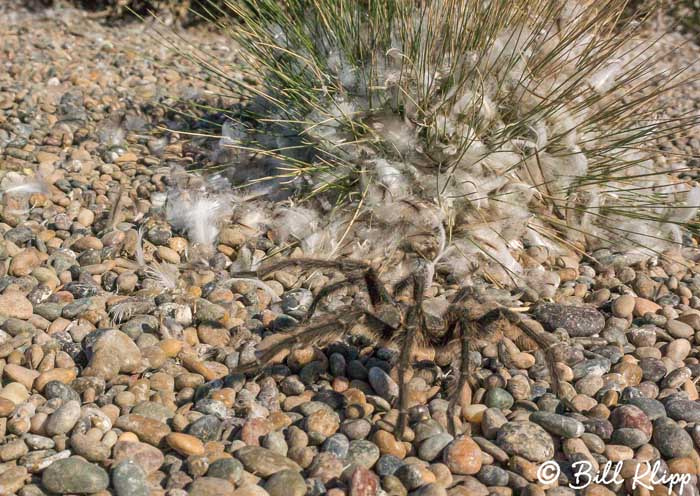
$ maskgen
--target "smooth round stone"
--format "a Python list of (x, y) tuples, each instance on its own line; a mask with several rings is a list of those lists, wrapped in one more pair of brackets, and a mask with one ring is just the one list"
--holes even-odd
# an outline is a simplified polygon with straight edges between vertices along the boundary
[(348, 378), (356, 380), (367, 380), (368, 376), (368, 372), (366, 368), (362, 362), (358, 360), (350, 360), (347, 365), (347, 372)]
[(50, 449), (55, 446), (55, 442), (50, 438), (42, 436), (30, 434), (25, 434), (23, 437), (24, 441), (30, 449), (35, 450), (41, 450)]
[(482, 450), (476, 442), (469, 436), (461, 436), (455, 440), (444, 449), (443, 454), (443, 460), (445, 464), (453, 474), (462, 475), (471, 475), (475, 474), (481, 469), (483, 458)]
[(200, 455), (204, 454), (204, 446), (201, 440), (194, 436), (177, 432), (174, 432), (167, 435), (165, 439), (168, 445), (169, 446), (176, 451), (186, 456), (193, 455)]
[(346, 406), (347, 401), (344, 395), (338, 392), (329, 389), (325, 389), (314, 394), (313, 399), (315, 401), (320, 401), (330, 406), (334, 410), (339, 410)]
[(398, 385), (385, 371), (378, 367), (371, 367), (368, 373), (368, 381), (376, 393), (380, 396), (384, 398), (390, 399), (398, 397), (399, 391)]
[(270, 496), (304, 496), (306, 493), (306, 485), (302, 476), (297, 471), (286, 469), (273, 474), (264, 484), (264, 489), (268, 492)]
[(666, 330), (675, 338), (681, 338), (685, 339), (689, 338), (694, 335), (694, 331), (691, 326), (679, 320), (669, 320), (666, 324)]
[(327, 438), (324, 442), (321, 448), (323, 452), (327, 452), (331, 453), (335, 455), (340, 459), (344, 459), (347, 455), (349, 450), (350, 442), (347, 437), (343, 434), (337, 433)]
[(679, 363), (683, 361), (689, 354), (692, 348), (689, 339), (676, 339), (667, 345), (665, 353), (667, 357), (675, 362)]
[(234, 486), (229, 482), (225, 480), (212, 477), (200, 477), (190, 484), (187, 489), (187, 494), (190, 496), (227, 496), (233, 494)]
[(394, 434), (388, 431), (382, 430), (378, 430), (372, 435), (371, 440), (379, 449), (381, 454), (391, 454), (403, 459), (406, 454), (406, 446), (401, 441), (397, 440)]
[(387, 454), (380, 456), (374, 467), (374, 469), (380, 477), (384, 477), (389, 475), (393, 475), (399, 467), (401, 467), (404, 463), (401, 459), (393, 455)]
[(575, 385), (575, 388), (578, 393), (593, 397), (604, 385), (604, 381), (602, 377), (598, 375), (590, 375), (582, 378), (577, 381)]
[(78, 393), (68, 385), (56, 380), (48, 382), (44, 388), (43, 395), (47, 400), (57, 398), (61, 399), (64, 403), (72, 400), (79, 402), (81, 399)]
[(408, 492), (406, 488), (400, 479), (394, 475), (390, 475), (382, 478), (382, 489), (390, 496), (406, 496)]
[(419, 443), (429, 438), (439, 434), (443, 432), (444, 428), (435, 420), (431, 418), (420, 422), (414, 425), (414, 443)]
[(554, 454), (554, 444), (550, 435), (541, 427), (533, 422), (525, 421), (513, 421), (504, 424), (497, 434), (496, 442), (499, 447), (511, 455), (517, 455), (534, 462), (543, 462), (552, 458)]
[(116, 465), (112, 470), (111, 477), (113, 486), (117, 496), (149, 496), (150, 492), (146, 479), (146, 473), (137, 463), (131, 460), (124, 460)]
[(585, 431), (585, 427), (580, 421), (566, 416), (547, 412), (534, 412), (530, 415), (529, 420), (538, 424), (544, 428), (549, 432), (565, 438), (579, 438)]
[(674, 389), (679, 387), (684, 384), (687, 380), (691, 378), (691, 370), (687, 367), (681, 367), (670, 372), (661, 382), (660, 387), (665, 388)]
[(221, 426), (221, 421), (215, 415), (205, 415), (190, 424), (187, 429), (187, 433), (192, 435), (204, 442), (212, 441), (218, 439)]
[(324, 484), (341, 477), (346, 466), (343, 461), (331, 453), (327, 452), (321, 452), (316, 455), (306, 473), (306, 477), (319, 480)]
[(581, 438), (588, 449), (593, 453), (603, 453), (605, 446), (605, 442), (598, 436), (592, 433), (584, 432), (581, 437)]
[(77, 457), (73, 457), (65, 459), (61, 459), (54, 462), (45, 469), (42, 475), (42, 483), (45, 488), (52, 492), (61, 494), (70, 493), (95, 493), (106, 489), (109, 484), (109, 477), (106, 471), (96, 464), (89, 463)]
[(440, 433), (423, 441), (418, 449), (418, 457), (426, 461), (432, 461), (436, 459), (447, 445), (448, 445), (454, 440), (453, 436), (447, 433)]
[(648, 442), (649, 438), (645, 433), (638, 429), (634, 428), (620, 428), (613, 432), (610, 440), (612, 444), (619, 444), (634, 449), (638, 448)]
[(61, 406), (53, 413), (49, 416), (44, 427), (46, 432), (50, 437), (58, 434), (66, 434), (74, 427), (80, 416), (80, 402), (73, 400), (71, 400)]
[(675, 420), (682, 420), (695, 423), (700, 423), (700, 402), (682, 399), (674, 399), (665, 404), (668, 416)]
[(264, 448), (251, 446), (246, 446), (237, 450), (234, 455), (239, 459), (247, 471), (258, 475), (265, 478), (281, 470), (288, 469), (301, 471), (301, 467), (297, 463), (290, 459), (272, 451)]
[(174, 413), (170, 409), (159, 403), (148, 401), (144, 401), (139, 403), (132, 408), (131, 413), (137, 414), (165, 423), (171, 418), (173, 417)]
[(196, 402), (194, 409), (192, 410), (202, 413), (206, 415), (212, 415), (216, 416), (221, 419), (225, 419), (228, 414), (226, 406), (220, 401), (207, 398), (204, 398)]
[(355, 420), (349, 420), (344, 422), (341, 426), (341, 432), (347, 436), (351, 440), (363, 439), (367, 437), (372, 427), (372, 426), (367, 420), (363, 419), (357, 419)]
[(602, 313), (594, 308), (588, 307), (582, 307), (552, 303), (544, 303), (536, 306), (533, 312), (534, 318), (550, 331), (554, 331), (558, 328), (565, 328), (571, 337), (585, 337), (594, 335), (600, 332), (605, 326), (605, 319)]
[(665, 364), (660, 359), (652, 357), (645, 357), (640, 360), (639, 365), (642, 369), (642, 378), (647, 381), (656, 382), (660, 381), (665, 376), (667, 372)]
[(309, 385), (315, 384), (319, 379), (326, 371), (326, 365), (321, 360), (316, 360), (303, 367), (299, 373), (299, 376), (303, 383)]
[(611, 365), (610, 359), (605, 358), (596, 358), (592, 359), (584, 360), (574, 365), (572, 369), (574, 375), (574, 379), (580, 379), (589, 375), (599, 375), (601, 376), (609, 372)]
[(447, 496), (447, 490), (441, 484), (435, 483), (429, 483), (415, 490), (411, 495), (420, 496)]
[(425, 484), (424, 473), (420, 466), (416, 464), (404, 464), (396, 470), (395, 475), (401, 482), (406, 489), (411, 490), (418, 488)]
[(232, 458), (222, 458), (215, 461), (208, 467), (207, 476), (223, 479), (235, 484), (240, 480), (243, 473), (243, 466), (239, 460)]
[(146, 443), (126, 441), (119, 441), (114, 445), (113, 454), (115, 464), (123, 460), (130, 459), (138, 463), (141, 468), (148, 474), (155, 472), (164, 464), (164, 454), (157, 448)]
[(336, 433), (340, 426), (340, 418), (338, 414), (329, 408), (321, 408), (309, 415), (305, 420), (305, 429), (308, 434), (310, 439), (318, 444), (320, 444), (328, 437)]
[(656, 420), (653, 425), (654, 429), (652, 438), (654, 446), (667, 458), (672, 458), (690, 456), (694, 451), (693, 441), (690, 435), (685, 430), (680, 428), (673, 420), (663, 417)]
[(509, 392), (504, 389), (500, 388), (493, 388), (488, 390), (486, 394), (484, 399), (484, 403), (490, 408), (497, 408), (502, 410), (506, 410), (511, 408), (514, 402), (513, 396)]
[(651, 422), (659, 418), (666, 416), (666, 411), (663, 404), (659, 401), (654, 399), (643, 397), (634, 397), (636, 398), (631, 398), (625, 403), (635, 406), (643, 411)]
[(647, 439), (651, 438), (652, 430), (652, 426), (651, 422), (645, 413), (639, 408), (631, 404), (629, 405), (622, 405), (614, 409), (610, 416), (610, 420), (614, 428), (632, 428), (640, 430), (647, 435)]
[(354, 440), (350, 442), (346, 460), (349, 465), (353, 463), (369, 469), (376, 463), (380, 456), (380, 450), (375, 444), (365, 440)]
[(0, 397), (12, 401), (15, 405), (19, 405), (25, 402), (29, 397), (29, 393), (24, 385), (18, 382), (11, 382), (4, 386), (0, 392)]
[(495, 465), (484, 465), (477, 474), (476, 476), (478, 480), (487, 486), (508, 486), (509, 476), (507, 471)]
[(288, 452), (289, 448), (283, 433), (279, 431), (273, 431), (264, 436), (261, 445), (266, 448), (271, 450), (284, 456), (286, 456)]
[(634, 296), (630, 295), (622, 295), (614, 300), (611, 306), (611, 309), (614, 316), (620, 318), (626, 318), (632, 315), (635, 305), (636, 300)]
[(346, 372), (346, 367), (347, 363), (345, 358), (342, 354), (338, 353), (332, 353), (329, 357), (329, 368), (332, 375), (336, 377), (340, 377), (345, 376)]

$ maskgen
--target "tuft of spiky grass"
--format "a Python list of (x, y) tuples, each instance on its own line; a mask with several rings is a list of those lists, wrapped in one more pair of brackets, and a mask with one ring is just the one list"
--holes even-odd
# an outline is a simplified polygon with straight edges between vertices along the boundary
[[(354, 255), (380, 256), (399, 246), (408, 236), (431, 235), (440, 246), (434, 262), (464, 276), (478, 265), (494, 263), (510, 274), (524, 271), (514, 252), (524, 246), (543, 245), (555, 251), (613, 245), (652, 254), (682, 245), (682, 227), (692, 222), (700, 202), (700, 189), (677, 176), (687, 168), (683, 156), (659, 156), (656, 140), (688, 129), (699, 121), (697, 114), (665, 119), (658, 97), (687, 81), (684, 72), (665, 68), (661, 45), (645, 34), (646, 14), (624, 17), (627, 0), (432, 0), (332, 0), (226, 0), (223, 7), (210, 2), (211, 19), (235, 41), (242, 61), (239, 74), (228, 73), (200, 52), (184, 52), (210, 71), (226, 94), (242, 99), (243, 104), (228, 110), (221, 143), (235, 152), (226, 173), (231, 180), (280, 199), (288, 194), (307, 199), (317, 212), (305, 234), (282, 224), (282, 237), (295, 236), (301, 242), (333, 225), (331, 239), (321, 243), (328, 256), (342, 245)], [(448, 247), (439, 237), (449, 232)], [(298, 209), (292, 216), (308, 215)]]

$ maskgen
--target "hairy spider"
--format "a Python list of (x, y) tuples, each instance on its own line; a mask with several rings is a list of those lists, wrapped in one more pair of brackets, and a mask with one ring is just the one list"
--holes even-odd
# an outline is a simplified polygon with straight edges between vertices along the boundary
[[(482, 302), (472, 287), (464, 287), (457, 292), (442, 316), (427, 315), (424, 310), (424, 294), (431, 277), (427, 264), (420, 264), (418, 269), (396, 283), (390, 292), (371, 265), (355, 260), (334, 261), (304, 258), (297, 258), (266, 265), (255, 271), (239, 273), (235, 276), (261, 278), (292, 265), (305, 269), (324, 269), (339, 271), (345, 278), (321, 288), (310, 305), (305, 318), (297, 329), (282, 335), (281, 339), (259, 351), (257, 361), (237, 368), (235, 372), (242, 373), (256, 372), (268, 364), (281, 352), (304, 346), (327, 344), (348, 335), (357, 324), (363, 324), (365, 333), (378, 343), (398, 345), (399, 353), (397, 364), (399, 389), (398, 404), (399, 415), (395, 434), (404, 439), (408, 417), (408, 401), (406, 375), (414, 348), (418, 346), (440, 349), (456, 345), (460, 359), (456, 389), (451, 396), (448, 412), (449, 427), (453, 434), (456, 430), (455, 415), (458, 401), (470, 377), (469, 351), (477, 340), (497, 341), (503, 336), (502, 327), (509, 326), (528, 338), (539, 348), (545, 352), (546, 362), (552, 381), (552, 390), (556, 395), (560, 384), (554, 368), (553, 346), (559, 342), (554, 336), (545, 333), (539, 323), (524, 316), (518, 311), (493, 302)], [(355, 303), (337, 309), (333, 315), (313, 317), (320, 302), (345, 286), (363, 284), (369, 297), (368, 307)], [(398, 300), (399, 293), (412, 288), (412, 296), (408, 302)]]

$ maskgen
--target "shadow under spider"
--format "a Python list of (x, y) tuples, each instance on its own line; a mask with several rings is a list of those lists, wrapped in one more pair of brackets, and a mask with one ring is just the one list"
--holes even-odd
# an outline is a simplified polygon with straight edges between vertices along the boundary
[[(540, 324), (518, 312), (494, 302), (481, 302), (472, 287), (464, 287), (457, 292), (442, 317), (426, 319), (423, 306), (428, 275), (427, 265), (423, 265), (393, 286), (390, 292), (371, 265), (355, 260), (334, 261), (306, 258), (295, 258), (271, 264), (254, 271), (240, 273), (235, 276), (263, 278), (284, 268), (295, 266), (305, 269), (325, 269), (339, 271), (345, 279), (323, 286), (315, 296), (301, 325), (293, 331), (284, 334), (281, 340), (260, 351), (256, 362), (238, 367), (234, 373), (248, 373), (257, 372), (273, 360), (282, 351), (314, 345), (318, 346), (342, 339), (358, 324), (364, 324), (366, 334), (379, 344), (393, 344), (398, 346), (398, 405), (399, 415), (395, 433), (399, 439), (404, 439), (408, 422), (408, 400), (406, 376), (413, 350), (418, 346), (439, 349), (458, 344), (460, 364), (456, 387), (451, 396), (448, 409), (449, 430), (456, 436), (455, 414), (459, 399), (468, 383), (472, 371), (469, 361), (469, 352), (476, 340), (494, 341), (502, 338), (502, 333), (493, 332), (492, 322), (505, 320), (516, 326), (544, 352), (554, 395), (559, 392), (559, 381), (554, 365), (553, 346), (560, 343), (555, 337), (544, 332)], [(313, 317), (320, 302), (346, 286), (363, 284), (369, 297), (369, 305), (365, 308), (356, 302), (337, 309), (332, 316)], [(412, 290), (412, 302), (397, 301), (397, 296), (405, 290)]]

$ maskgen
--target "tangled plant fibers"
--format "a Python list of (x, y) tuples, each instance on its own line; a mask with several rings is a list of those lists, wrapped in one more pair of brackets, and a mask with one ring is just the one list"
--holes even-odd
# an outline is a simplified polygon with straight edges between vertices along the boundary
[[(367, 259), (385, 259), (412, 239), (414, 250), (428, 260), (433, 271), (443, 269), (463, 279), (484, 267), (504, 280), (515, 277), (535, 280), (545, 273), (522, 264), (517, 255), (523, 247), (542, 246), (557, 254), (611, 245), (651, 256), (683, 245), (683, 228), (694, 219), (700, 200), (700, 189), (681, 175), (686, 168), (683, 157), (659, 155), (655, 140), (687, 129), (698, 121), (696, 114), (665, 120), (657, 102), (659, 95), (685, 82), (683, 73), (664, 70), (662, 44), (644, 36), (645, 16), (624, 17), (626, 0), (594, 2), (547, 0), (385, 0), (379, 1), (249, 0), (210, 5), (213, 22), (229, 32), (242, 58), (241, 71), (232, 73), (219, 67), (204, 53), (183, 51), (209, 69), (227, 94), (240, 99), (240, 104), (226, 110), (219, 146), (228, 150), (221, 173), (235, 185), (238, 205), (258, 205), (239, 213), (242, 224), (272, 226), (280, 242), (299, 242), (307, 255), (326, 257), (344, 254)], [(392, 265), (397, 273), (409, 269), (398, 263)]]

